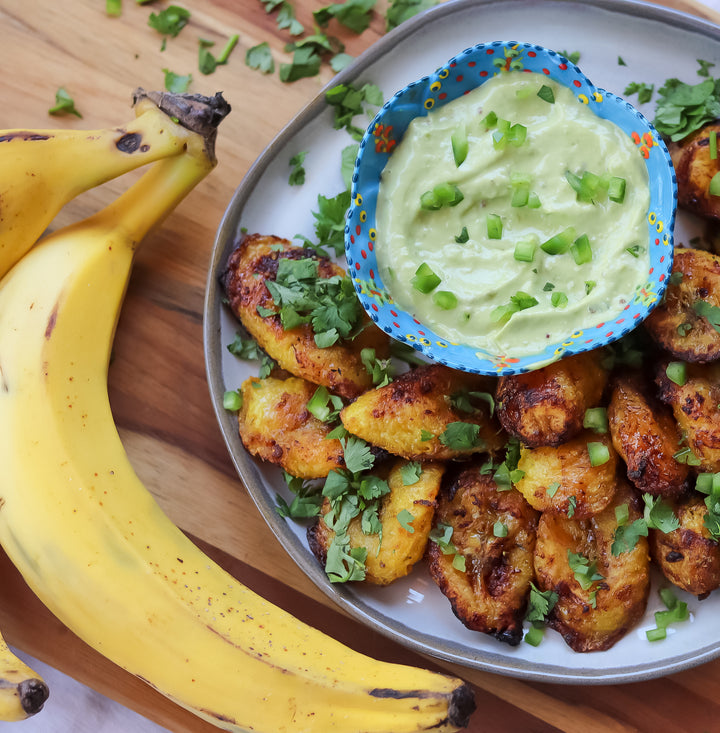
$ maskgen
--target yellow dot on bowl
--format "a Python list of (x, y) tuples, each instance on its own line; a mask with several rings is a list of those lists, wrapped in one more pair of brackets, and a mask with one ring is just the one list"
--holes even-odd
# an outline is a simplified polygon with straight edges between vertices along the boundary
[(355, 204), (359, 206), (362, 205), (363, 202), (362, 195), (358, 193), (356, 196), (355, 200)]
[(424, 107), (427, 109), (431, 109), (434, 105), (435, 101), (433, 99), (429, 98), (430, 99), (426, 99), (424, 103)]
[(367, 219), (367, 212), (364, 210), (362, 210), (359, 215), (360, 221), (364, 223)]
[(649, 212), (648, 217), (648, 221), (651, 225), (655, 225), (655, 224), (657, 220), (657, 215), (653, 212)]
[(436, 341), (436, 345), (442, 348), (447, 348), (448, 344), (441, 341)]
[(581, 103), (586, 104), (590, 103), (588, 97), (584, 94), (580, 94), (578, 95), (578, 99)]
[(370, 239), (374, 241), (376, 239), (376, 235), (377, 233), (375, 229), (374, 228), (370, 228), (368, 234)]
[(421, 344), (426, 346), (430, 346), (431, 344), (430, 340), (426, 338), (421, 338), (420, 341)]
[(664, 228), (664, 225), (663, 221), (658, 221), (656, 225), (656, 230), (659, 234), (660, 233), (662, 232)]
[(599, 103), (603, 101), (603, 95), (599, 92), (597, 91), (593, 93), (593, 97), (594, 101)]
[(449, 69), (442, 69), (438, 74), (439, 78), (444, 79), (448, 77), (449, 75)]
[(410, 342), (414, 342), (416, 341), (416, 337), (412, 334), (406, 334), (406, 339)]

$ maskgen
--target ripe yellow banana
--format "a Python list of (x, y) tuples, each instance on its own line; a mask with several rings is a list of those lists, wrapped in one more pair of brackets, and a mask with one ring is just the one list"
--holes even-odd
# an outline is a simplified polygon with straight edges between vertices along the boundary
[(23, 720), (39, 712), (42, 708), (49, 695), (49, 690), (44, 680), (10, 650), (3, 638), (0, 635), (0, 721), (13, 722)]
[(211, 168), (211, 154), (201, 137), (188, 132), (188, 152), (156, 163), (118, 200), (88, 220), (50, 235), (27, 254), (0, 284), (0, 542), (35, 593), (60, 620), (101, 653), (213, 725), (228, 731), (386, 733), (413, 731), (454, 731), (466, 723), (474, 704), (471, 689), (459, 679), (421, 669), (381, 662), (357, 653), (303, 623), (246, 588), (201, 552), (165, 515), (132, 469), (114, 424), (107, 393), (107, 369), (114, 331), (137, 243)]
[(0, 131), (0, 277), (30, 249), (63, 206), (80, 193), (146, 164), (181, 152), (185, 138), (180, 127), (147, 96), (141, 96), (135, 107), (136, 119), (120, 127), (98, 130), (53, 130), (17, 129)]

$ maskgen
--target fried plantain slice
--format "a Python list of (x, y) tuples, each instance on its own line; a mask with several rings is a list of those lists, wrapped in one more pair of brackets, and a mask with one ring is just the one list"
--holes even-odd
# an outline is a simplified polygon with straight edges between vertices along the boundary
[(720, 170), (719, 161), (710, 157), (710, 133), (717, 135), (720, 131), (720, 121), (716, 120), (708, 123), (678, 142), (669, 142), (668, 149), (675, 169), (678, 188), (678, 206), (709, 219), (720, 219), (720, 198), (709, 193), (710, 182), (715, 174)]
[(704, 524), (708, 511), (704, 501), (699, 495), (693, 495), (674, 507), (680, 526), (667, 534), (655, 529), (650, 530), (649, 539), (651, 555), (667, 579), (675, 585), (688, 592), (699, 597), (704, 597), (720, 586), (720, 544), (710, 534)]
[(562, 359), (540, 369), (521, 374), (499, 377), (496, 394), (498, 417), (505, 430), (528, 446), (557, 445), (567, 441), (582, 430), (585, 411), (589, 408), (599, 405), (608, 379), (607, 371), (601, 367), (597, 353), (587, 352)]
[(659, 396), (662, 401), (671, 407), (673, 414), (687, 445), (699, 460), (699, 470), (713, 472), (720, 472), (720, 362), (709, 364), (687, 364), (686, 369), (686, 382), (682, 385), (678, 385), (667, 376), (667, 362), (661, 362), (656, 369), (656, 382), (659, 388)]
[(547, 620), (548, 625), (560, 633), (567, 644), (576, 652), (604, 651), (610, 648), (636, 624), (645, 612), (650, 585), (650, 562), (647, 539), (641, 536), (633, 548), (615, 555), (612, 551), (613, 539), (618, 525), (615, 508), (623, 504), (628, 504), (630, 523), (641, 517), (638, 499), (628, 485), (624, 484), (618, 492), (615, 502), (600, 514), (584, 521), (547, 512), (542, 514), (538, 526), (534, 562), (538, 585), (542, 591), (553, 591), (559, 596)]
[(307, 322), (285, 330), (279, 315), (261, 315), (258, 310), (266, 314), (277, 309), (266, 283), (276, 279), (281, 259), (298, 260), (308, 259), (317, 262), (319, 278), (343, 277), (345, 271), (327, 258), (319, 257), (311, 250), (294, 246), (287, 240), (272, 236), (253, 234), (244, 236), (231, 254), (221, 280), (232, 311), (263, 350), (284, 369), (315, 384), (323, 385), (344, 398), (351, 399), (372, 387), (372, 377), (362, 362), (361, 353), (363, 348), (374, 348), (378, 358), (387, 358), (389, 351), (388, 337), (367, 317), (358, 301), (353, 303), (349, 298), (343, 307), (355, 312), (361, 331), (351, 340), (341, 340), (327, 347), (317, 347), (312, 325)]
[(464, 559), (465, 571), (456, 567), (454, 561), (455, 552), (446, 553), (438, 542), (429, 542), (426, 553), (431, 576), (448, 599), (455, 614), (467, 628), (488, 634), (513, 646), (521, 641), (523, 632), (522, 625), (533, 576), (533, 556), (538, 515), (516, 490), (499, 491), (490, 475), (481, 475), (478, 462), (459, 473), (456, 480), (442, 487), (436, 514), (436, 527), (452, 527), (451, 543), (458, 555)]
[(250, 453), (266, 461), (280, 466), (291, 475), (304, 479), (325, 478), (331, 469), (344, 466), (343, 449), (339, 439), (327, 439), (330, 427), (313, 416), (307, 409), (307, 404), (318, 386), (296, 377), (281, 379), (270, 377), (264, 379), (249, 378), (241, 385), (242, 405), (238, 413), (238, 431), (244, 446)]
[[(418, 480), (406, 484), (403, 470), (409, 463), (398, 459), (390, 468), (386, 478), (391, 491), (382, 498), (379, 514), (382, 529), (380, 534), (366, 534), (362, 528), (362, 519), (360, 515), (351, 520), (347, 533), (353, 549), (364, 548), (367, 552), (365, 563), (365, 581), (372, 584), (384, 586), (410, 573), (414, 565), (423, 557), (432, 526), (437, 497), (445, 467), (443, 463), (427, 463), (413, 468)], [(325, 522), (324, 517), (330, 509), (330, 502), (326, 499), (323, 504), (321, 516), (308, 528), (307, 536), (310, 549), (322, 564), (326, 564), (335, 533)]]
[(672, 275), (663, 300), (650, 314), (645, 321), (645, 327), (655, 341), (676, 358), (689, 362), (706, 363), (720, 358), (720, 333), (711, 323), (714, 308), (720, 308), (720, 256), (698, 249), (675, 248)]
[(676, 498), (687, 492), (690, 470), (688, 464), (680, 462), (673, 457), (681, 448), (681, 434), (670, 409), (662, 403), (648, 387), (643, 377), (637, 373), (629, 373), (614, 380), (608, 410), (608, 422), (613, 445), (626, 464), (628, 478), (639, 491), (667, 498)]
[[(608, 435), (599, 435), (587, 429), (579, 435), (559, 446), (521, 447), (518, 467), (524, 474), (515, 484), (516, 488), (535, 509), (544, 512), (579, 518), (585, 518), (598, 514), (613, 502), (616, 491), (618, 458)], [(589, 443), (601, 444), (607, 451), (607, 460), (598, 465), (592, 466)]]
[(495, 387), (494, 378), (462, 372), (437, 364), (426, 364), (402, 374), (389, 384), (366, 392), (340, 412), (341, 422), (349, 432), (390, 453), (411, 460), (442, 460), (480, 452), (496, 452), (504, 446), (505, 438), (496, 420), (492, 417), (489, 399)]

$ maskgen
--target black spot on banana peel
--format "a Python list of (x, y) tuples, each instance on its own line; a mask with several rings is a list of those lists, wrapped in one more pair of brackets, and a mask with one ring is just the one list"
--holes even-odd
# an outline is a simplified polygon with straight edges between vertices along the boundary
[(18, 684), (17, 688), (22, 708), (29, 716), (38, 713), (42, 708), (49, 696), (49, 688), (43, 680), (34, 678), (24, 680)]
[[(465, 728), (469, 723), (470, 717), (476, 709), (476, 704), (474, 694), (470, 685), (463, 682), (453, 689), (449, 696), (447, 719), (432, 727), (439, 728), (449, 724), (458, 728)], [(427, 698), (434, 698), (438, 696), (437, 692), (421, 690), (400, 690), (392, 688), (375, 688), (368, 693), (373, 697), (403, 699), (416, 698), (420, 699)]]
[(127, 133), (117, 140), (116, 146), (119, 151), (125, 153), (132, 153), (141, 148), (142, 136), (137, 133)]

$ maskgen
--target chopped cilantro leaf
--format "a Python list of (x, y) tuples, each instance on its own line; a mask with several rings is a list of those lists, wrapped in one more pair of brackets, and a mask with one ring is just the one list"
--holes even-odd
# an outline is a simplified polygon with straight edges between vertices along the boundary
[(220, 54), (217, 58), (208, 50), (216, 44), (212, 41), (204, 39), (199, 39), (199, 51), (198, 64), (200, 72), (205, 75), (209, 75), (215, 71), (217, 66), (226, 64), (232, 51), (239, 40), (239, 35), (234, 33), (229, 39)]
[(413, 485), (419, 481), (423, 471), (421, 463), (416, 461), (409, 461), (401, 466), (400, 471), (402, 481), (404, 486)]
[(355, 163), (359, 149), (359, 144), (352, 144), (345, 147), (341, 152), (341, 174), (346, 187), (349, 190), (352, 184), (352, 176), (354, 172)]
[(429, 535), (429, 540), (437, 544), (444, 555), (454, 555), (452, 564), (454, 568), (462, 572), (466, 570), (465, 557), (457, 549), (452, 540), (453, 528), (450, 524), (438, 523), (431, 531)]
[(345, 463), (348, 470), (353, 473), (358, 473), (371, 469), (375, 460), (369, 445), (363, 440), (350, 434), (342, 443)]
[(370, 114), (366, 106), (379, 107), (383, 105), (383, 94), (375, 84), (367, 83), (358, 88), (349, 84), (340, 84), (327, 91), (325, 97), (327, 103), (334, 108), (334, 118), (333, 123), (334, 129), (346, 129), (354, 139), (359, 141), (362, 137), (364, 129), (354, 125), (354, 118), (358, 115), (365, 113)]
[(649, 528), (657, 529), (665, 533), (673, 531), (679, 527), (679, 521), (673, 510), (671, 505), (666, 502), (660, 497), (655, 497), (647, 493), (643, 493), (643, 499), (645, 504), (644, 513), (644, 518)]
[(190, 18), (190, 11), (185, 8), (175, 5), (171, 5), (157, 13), (151, 13), (148, 20), (148, 25), (164, 36), (176, 37), (187, 24)]
[(187, 92), (191, 82), (192, 82), (192, 74), (180, 75), (167, 69), (163, 69), (164, 77), (164, 85), (166, 90), (172, 93), (176, 93), (181, 94)]
[(396, 27), (411, 17), (438, 4), (438, 0), (390, 0), (385, 14), (386, 28), (388, 32)]
[(63, 87), (61, 87), (56, 91), (55, 98), (55, 104), (47, 111), (51, 115), (72, 114), (82, 119), (82, 114), (77, 110), (73, 99)]
[(246, 64), (249, 68), (261, 71), (263, 73), (273, 73), (275, 69), (275, 64), (268, 41), (266, 41), (249, 48), (246, 52)]
[(715, 330), (720, 334), (720, 307), (713, 305), (705, 300), (698, 300), (693, 303), (693, 309), (699, 316), (704, 317)]
[(541, 622), (545, 621), (557, 602), (558, 594), (553, 590), (540, 591), (532, 581), (530, 584), (530, 594), (527, 612), (524, 619), (533, 622), (537, 621)]
[(294, 9), (291, 3), (286, 0), (261, 0), (268, 14), (280, 8), (276, 20), (278, 29), (283, 30), (287, 30), (293, 36), (298, 36), (304, 34), (304, 26), (296, 19)]
[(624, 89), (624, 94), (627, 95), (638, 94), (638, 103), (647, 103), (651, 101), (654, 90), (654, 85), (641, 82), (632, 82)]
[(344, 2), (336, 3), (323, 7), (313, 11), (313, 18), (319, 26), (326, 27), (332, 18), (336, 19), (342, 25), (358, 34), (366, 30), (370, 24), (372, 11), (377, 0), (345, 0)]
[(648, 537), (648, 529), (647, 522), (642, 518), (638, 518), (630, 524), (619, 525), (616, 529), (611, 549), (612, 556), (616, 556), (631, 551), (636, 546), (638, 541), (641, 536)]
[(317, 486), (313, 483), (304, 481), (283, 471), (284, 478), (289, 489), (294, 495), (292, 502), (288, 504), (284, 498), (279, 495), (276, 496), (277, 505), (276, 510), (279, 516), (293, 518), (307, 518), (317, 516), (320, 512), (320, 508), (323, 498)]
[(113, 17), (120, 17), (122, 13), (122, 0), (106, 0), (106, 15)]
[(289, 164), (292, 168), (288, 181), (289, 185), (304, 185), (306, 173), (303, 166), (304, 160), (307, 154), (307, 151), (301, 151), (290, 158)]
[(342, 70), (352, 63), (354, 59), (354, 57), (344, 52), (341, 52), (334, 55), (330, 60), (330, 66), (336, 73)]
[(484, 442), (479, 437), (480, 425), (459, 421), (448, 424), (445, 430), (440, 434), (439, 439), (441, 443), (452, 450), (470, 450), (476, 448), (482, 447)]
[(397, 515), (397, 519), (400, 524), (405, 530), (411, 534), (415, 532), (415, 529), (412, 525), (412, 523), (415, 519), (411, 512), (406, 509), (402, 509)]
[(376, 357), (375, 349), (368, 347), (361, 350), (361, 361), (372, 378), (373, 385), (379, 387), (385, 386), (391, 382), (395, 372), (392, 362), (388, 359), (380, 359)]

